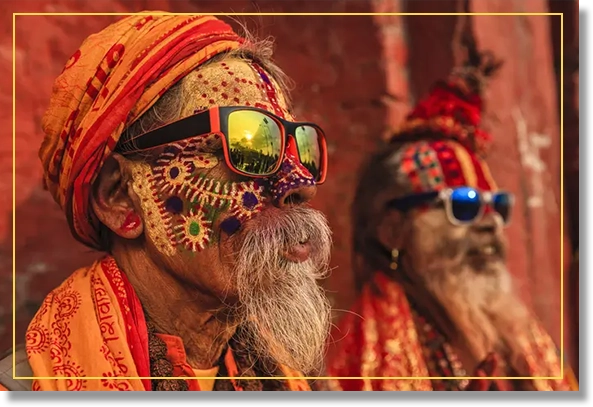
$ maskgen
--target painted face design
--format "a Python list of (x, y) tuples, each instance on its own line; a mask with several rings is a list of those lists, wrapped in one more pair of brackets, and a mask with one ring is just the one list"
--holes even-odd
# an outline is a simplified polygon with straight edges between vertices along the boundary
[(198, 252), (217, 241), (218, 237), (214, 230), (214, 225), (223, 213), (226, 219), (222, 222), (221, 227), (226, 233), (233, 233), (246, 221), (262, 210), (265, 201), (264, 188), (256, 181), (242, 182), (222, 181), (208, 175), (208, 170), (219, 164), (219, 158), (211, 152), (217, 150), (220, 143), (219, 135), (212, 135), (199, 137), (168, 145), (152, 166), (147, 163), (135, 163), (133, 188), (141, 198), (145, 211), (146, 231), (151, 239), (165, 254), (172, 255), (179, 250), (193, 252)]
[[(142, 201), (146, 226), (145, 230), (150, 239), (164, 255), (173, 256), (181, 250), (196, 253), (218, 241), (215, 223), (224, 216), (219, 228), (228, 234), (235, 233), (244, 223), (262, 210), (267, 196), (277, 201), (292, 188), (314, 184), (313, 177), (298, 161), (289, 155), (285, 157), (281, 170), (271, 178), (244, 182), (223, 181), (208, 173), (218, 165), (224, 165), (224, 160), (213, 153), (220, 150), (222, 143), (218, 135), (198, 136), (198, 137), (169, 145), (154, 163), (134, 163), (134, 179), (133, 188)], [(197, 110), (202, 110), (214, 106), (253, 106), (267, 110), (289, 120), (295, 120), (289, 112), (286, 99), (277, 82), (258, 65), (238, 58), (209, 64), (189, 74), (184, 80), (184, 91), (197, 96), (186, 103), (181, 112), (181, 117), (189, 116)]]
[(287, 154), (284, 159), (278, 172), (273, 176), (265, 179), (264, 184), (275, 202), (277, 202), (291, 190), (299, 188), (303, 186), (312, 186), (316, 184), (314, 178), (311, 174), (298, 160), (291, 155)]

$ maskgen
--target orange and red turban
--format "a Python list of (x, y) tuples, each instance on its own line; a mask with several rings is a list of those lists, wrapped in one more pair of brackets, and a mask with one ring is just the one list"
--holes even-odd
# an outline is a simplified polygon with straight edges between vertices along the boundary
[(84, 244), (100, 249), (98, 232), (100, 224), (91, 210), (89, 198), (92, 184), (105, 160), (114, 149), (124, 129), (146, 112), (169, 88), (197, 67), (219, 53), (238, 48), (245, 41), (235, 33), (229, 25), (211, 15), (180, 16), (168, 14), (153, 15), (148, 12), (124, 18), (86, 39), (80, 48), (72, 56), (55, 82), (49, 108), (43, 118), (42, 124), (45, 135), (39, 154), (43, 165), (45, 186), (66, 213), (73, 235)]
[[(429, 95), (417, 104), (396, 133), (392, 135), (390, 142), (405, 143), (397, 153), (398, 169), (403, 175), (404, 184), (398, 193), (402, 196), (442, 190), (449, 187), (469, 186), (483, 190), (493, 190), (497, 187), (483, 156), (491, 142), (491, 137), (481, 126), (483, 104), (481, 91), (486, 75), (477, 67), (467, 66), (453, 72), (447, 80), (436, 82)], [(487, 70), (497, 70), (489, 66)], [(486, 59), (487, 53), (482, 57)]]

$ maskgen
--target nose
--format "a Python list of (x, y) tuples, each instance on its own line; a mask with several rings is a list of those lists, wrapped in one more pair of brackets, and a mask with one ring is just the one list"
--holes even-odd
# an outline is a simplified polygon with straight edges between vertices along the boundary
[(314, 178), (308, 170), (302, 165), (297, 157), (297, 152), (296, 147), (292, 138), (290, 137), (286, 152), (279, 172), (269, 179), (269, 190), (273, 198), (274, 205), (280, 208), (302, 205), (308, 203), (315, 197), (317, 190)]
[(473, 227), (476, 232), (483, 233), (488, 233), (493, 234), (498, 232), (502, 227), (502, 220), (499, 214), (488, 206), (480, 220), (475, 223)]
[(277, 199), (276, 205), (280, 208), (284, 208), (292, 206), (296, 206), (305, 204), (311, 201), (315, 197), (317, 189), (316, 185), (310, 185), (306, 186), (301, 186), (288, 190)]

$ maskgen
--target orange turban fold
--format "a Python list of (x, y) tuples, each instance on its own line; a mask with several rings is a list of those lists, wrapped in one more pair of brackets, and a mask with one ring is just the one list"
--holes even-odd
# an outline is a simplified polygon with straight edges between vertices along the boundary
[(42, 124), (45, 135), (39, 154), (43, 165), (45, 186), (66, 213), (73, 235), (84, 244), (100, 249), (98, 231), (99, 223), (90, 207), (91, 186), (105, 160), (114, 149), (124, 129), (146, 112), (169, 88), (197, 67), (219, 53), (238, 48), (245, 41), (235, 33), (229, 25), (212, 16), (200, 16), (152, 15), (148, 12), (124, 18), (88, 38), (69, 60), (54, 84), (50, 105), (43, 118)]

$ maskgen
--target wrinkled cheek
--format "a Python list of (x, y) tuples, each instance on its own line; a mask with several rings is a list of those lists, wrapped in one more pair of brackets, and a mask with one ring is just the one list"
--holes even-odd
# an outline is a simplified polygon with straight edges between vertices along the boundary
[[(174, 196), (164, 197), (154, 194), (154, 205), (159, 209), (155, 212), (154, 222), (162, 225), (158, 229), (159, 235), (152, 237), (160, 242), (159, 248), (164, 248), (170, 253), (181, 253), (185, 252), (194, 253), (200, 252), (209, 246), (214, 241), (213, 221), (216, 216), (215, 210), (211, 208), (201, 207), (195, 200), (191, 200), (186, 196)], [(152, 192), (157, 192), (154, 188)]]
[(449, 225), (449, 239), (455, 242), (457, 246), (467, 246), (467, 240), (469, 239), (468, 234), (468, 226), (462, 225)]
[[(133, 185), (136, 194), (140, 197), (145, 219), (147, 237), (161, 253), (167, 256), (174, 256), (182, 252), (199, 252), (209, 245), (212, 239), (212, 222), (205, 211), (192, 203), (191, 198), (192, 189), (187, 186), (185, 182), (170, 182), (163, 176), (164, 172), (171, 173), (171, 168), (151, 167), (145, 163), (138, 166), (145, 171), (139, 171)], [(173, 174), (177, 175), (177, 168), (173, 167)]]
[(467, 245), (467, 234), (463, 227), (449, 225), (438, 227), (426, 227), (419, 231), (415, 232), (412, 240), (415, 247), (414, 253), (422, 261), (426, 263), (437, 264), (442, 260), (453, 261), (462, 261), (465, 257), (465, 253)]
[(170, 217), (166, 216), (161, 204), (155, 195), (152, 179), (152, 172), (150, 166), (145, 164), (139, 164), (134, 167), (134, 181), (132, 185), (133, 190), (139, 198), (143, 213), (143, 217), (145, 226), (144, 230), (147, 238), (163, 255), (172, 256), (176, 253), (175, 247), (168, 238), (171, 233)]
[[(199, 178), (187, 188), (186, 198), (173, 197), (169, 197), (164, 203), (160, 202), (162, 209), (160, 213), (167, 224), (167, 228), (170, 233), (169, 240), (175, 247), (192, 252), (198, 252), (213, 244), (219, 243), (220, 233), (215, 233), (217, 222), (221, 221), (219, 227), (222, 232), (231, 235), (237, 232), (243, 224), (253, 217), (263, 209), (265, 201), (263, 194), (263, 189), (253, 182), (243, 183), (224, 182), (207, 178)], [(171, 205), (172, 198), (176, 199), (176, 205)]]
[(222, 219), (221, 230), (227, 233), (235, 233), (245, 222), (263, 209), (265, 203), (263, 186), (254, 181), (237, 183), (209, 177), (199, 172), (219, 164), (218, 159), (210, 154), (200, 152), (200, 144), (207, 143), (208, 139), (199, 141), (192, 141), (168, 147), (152, 167), (145, 163), (137, 164), (134, 187), (135, 191), (141, 198), (145, 214), (147, 234), (150, 239), (164, 254), (172, 256), (180, 252), (197, 253), (217, 242), (220, 236), (214, 231), (218, 221)]

